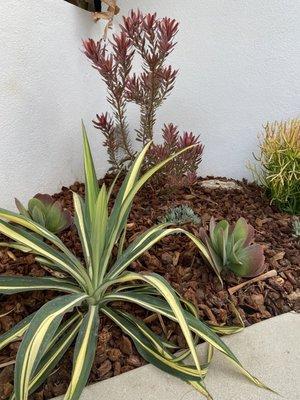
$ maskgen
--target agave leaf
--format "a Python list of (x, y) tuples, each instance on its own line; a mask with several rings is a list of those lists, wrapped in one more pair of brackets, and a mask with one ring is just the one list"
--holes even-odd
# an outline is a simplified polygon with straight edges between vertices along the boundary
[(30, 381), (39, 363), (44, 355), (49, 343), (57, 330), (64, 315), (76, 306), (81, 304), (88, 296), (84, 294), (73, 294), (56, 298), (53, 300), (47, 303), (38, 310), (30, 324), (19, 349), (16, 360), (14, 384), (15, 382), (15, 392), (16, 400), (26, 400), (28, 396)]
[(21, 338), (27, 330), (31, 321), (36, 313), (33, 313), (26, 317), (9, 330), (6, 332), (0, 335), (0, 350), (1, 350), (8, 345), (13, 342)]
[(74, 352), (72, 376), (70, 384), (63, 400), (78, 400), (82, 391), (86, 384), (91, 370), (95, 355), (97, 342), (99, 322), (99, 308), (97, 304), (96, 306), (90, 306), (88, 311), (83, 320), (77, 338)]

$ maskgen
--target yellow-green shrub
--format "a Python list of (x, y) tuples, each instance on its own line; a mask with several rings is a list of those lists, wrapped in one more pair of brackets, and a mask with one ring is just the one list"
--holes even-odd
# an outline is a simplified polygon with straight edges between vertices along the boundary
[(255, 167), (251, 167), (258, 182), (264, 186), (271, 199), (271, 203), (276, 203), (281, 210), (294, 214), (300, 214), (300, 119), (293, 119), (285, 122), (278, 122), (268, 123), (264, 128), (264, 132), (261, 138), (259, 155), (254, 157), (260, 162), (262, 167), (260, 171)]

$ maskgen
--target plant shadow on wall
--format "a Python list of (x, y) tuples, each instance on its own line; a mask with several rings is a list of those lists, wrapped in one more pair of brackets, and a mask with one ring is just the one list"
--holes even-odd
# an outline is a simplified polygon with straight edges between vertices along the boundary
[[(95, 127), (101, 131), (105, 138), (104, 145), (106, 146), (112, 170), (116, 172), (131, 165), (135, 157), (134, 147), (129, 133), (128, 119), (126, 114), (128, 102), (136, 104), (140, 110), (140, 125), (136, 132), (136, 140), (143, 146), (153, 139), (157, 111), (172, 91), (178, 71), (166, 64), (167, 60), (175, 45), (175, 39), (178, 29), (178, 24), (175, 20), (168, 18), (159, 19), (155, 14), (144, 15), (139, 11), (132, 11), (129, 17), (123, 17), (123, 23), (120, 27), (121, 32), (113, 36), (112, 40), (108, 44), (103, 38), (96, 42), (91, 38), (83, 42), (85, 55), (91, 60), (93, 66), (100, 74), (107, 87), (108, 95), (107, 99), (113, 110), (112, 116), (107, 113), (102, 113), (93, 121)], [(156, 176), (155, 181), (157, 186), (165, 185), (171, 188), (182, 185), (187, 186), (193, 184), (197, 177), (196, 173), (202, 158), (203, 146), (194, 134), (186, 132), (180, 135), (177, 126), (167, 123), (162, 130), (163, 144), (152, 144), (144, 164), (149, 168), (167, 157), (175, 151), (194, 145), (190, 150), (184, 153), (174, 161), (170, 163)], [(140, 74), (132, 73), (133, 60), (137, 55), (142, 59), (142, 70)]]
[[(108, 208), (108, 202), (114, 186), (107, 190), (104, 184), (99, 188), (87, 136), (84, 132), (84, 162), (86, 191), (84, 200), (74, 192), (75, 222), (84, 254), (84, 260), (78, 259), (64, 244), (60, 239), (42, 225), (33, 220), (30, 213), (22, 207), (22, 215), (0, 209), (0, 232), (12, 240), (11, 246), (32, 253), (40, 264), (51, 270), (60, 272), (64, 277), (0, 276), (0, 293), (9, 294), (37, 290), (54, 290), (65, 293), (44, 305), (35, 313), (27, 317), (0, 337), (0, 350), (24, 335), (17, 354), (14, 379), (14, 392), (10, 399), (26, 400), (49, 376), (75, 339), (72, 378), (64, 398), (70, 400), (78, 399), (88, 379), (95, 356), (100, 315), (108, 317), (131, 338), (142, 357), (160, 369), (184, 380), (209, 399), (212, 398), (205, 386), (204, 382), (215, 348), (227, 358), (249, 379), (261, 388), (269, 389), (247, 371), (217, 334), (230, 334), (240, 331), (243, 327), (210, 326), (199, 319), (195, 306), (179, 296), (168, 282), (158, 274), (149, 272), (138, 273), (127, 270), (131, 263), (160, 240), (175, 233), (185, 235), (193, 241), (205, 259), (221, 279), (213, 259), (203, 243), (196, 236), (181, 228), (172, 227), (170, 223), (162, 223), (149, 229), (136, 238), (128, 247), (123, 248), (128, 218), (135, 195), (150, 178), (166, 164), (190, 149), (185, 148), (140, 175), (141, 167), (151, 143), (147, 144), (133, 162), (119, 190), (110, 214)], [(181, 348), (165, 338), (154, 333), (144, 322), (116, 306), (121, 302), (133, 303), (177, 322), (181, 328), (187, 348)], [(208, 344), (207, 359), (200, 362), (195, 347), (201, 338)], [(234, 230), (233, 235), (248, 235), (247, 225), (242, 223)], [(184, 362), (188, 355), (192, 360), (187, 366)]]

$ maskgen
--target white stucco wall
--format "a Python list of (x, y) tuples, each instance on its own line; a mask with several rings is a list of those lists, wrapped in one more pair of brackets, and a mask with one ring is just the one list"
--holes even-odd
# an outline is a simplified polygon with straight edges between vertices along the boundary
[[(173, 93), (159, 112), (157, 137), (163, 122), (174, 122), (183, 130), (193, 131), (200, 134), (206, 147), (200, 172), (203, 176), (208, 174), (238, 178), (251, 176), (244, 163), (251, 158), (251, 153), (256, 150), (258, 132), (266, 121), (300, 116), (300, 0), (167, 0), (119, 0), (123, 14), (127, 14), (130, 9), (139, 7), (144, 13), (157, 11), (160, 17), (168, 16), (180, 20), (180, 30), (177, 37), (178, 42), (171, 59), (172, 65), (179, 69), (179, 76)], [(131, 122), (135, 119), (134, 112), (131, 116)]]
[(0, 163), (0, 207), (10, 207), (15, 196), (24, 200), (38, 192), (53, 192), (59, 190), (61, 186), (73, 183), (77, 179), (82, 179), (82, 159), (80, 119), (83, 118), (89, 131), (98, 165), (99, 176), (106, 168), (105, 159), (100, 138), (92, 127), (91, 120), (103, 95), (98, 85), (99, 78), (91, 70), (84, 55), (80, 51), (82, 38), (99, 35), (101, 31), (100, 25), (91, 21), (90, 14), (61, 0), (0, 0)]
[[(191, 130), (200, 134), (206, 147), (201, 170), (202, 175), (212, 174), (238, 178), (250, 176), (244, 164), (256, 148), (258, 132), (265, 121), (300, 116), (300, 2), (293, 0), (190, 0), (186, 1), (180, 0), (119, 0), (121, 12), (127, 14), (129, 9), (138, 7), (146, 12), (157, 11), (160, 16), (169, 16), (180, 20), (178, 44), (172, 56), (172, 64), (181, 71), (174, 92), (159, 112), (156, 136), (159, 140), (160, 128), (164, 122), (174, 122), (183, 130)], [(61, 0), (8, 0), (0, 2), (0, 188), (0, 207), (10, 207), (14, 196), (24, 200), (37, 192), (52, 192), (82, 177), (80, 119), (84, 119), (89, 130), (100, 176), (106, 169), (105, 152), (101, 146), (100, 135), (92, 128), (91, 121), (95, 114), (106, 109), (104, 87), (96, 73), (92, 71), (80, 50), (82, 37), (100, 37), (101, 31), (99, 24), (94, 24), (87, 13)], [(137, 126), (136, 110), (130, 108), (130, 121), (132, 128)], [(116, 23), (121, 20), (121, 15), (116, 18)]]

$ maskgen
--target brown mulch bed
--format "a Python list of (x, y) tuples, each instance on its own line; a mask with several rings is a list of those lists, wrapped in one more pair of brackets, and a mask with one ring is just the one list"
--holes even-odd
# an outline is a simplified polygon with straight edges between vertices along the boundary
[[(171, 208), (181, 204), (189, 204), (202, 220), (202, 224), (206, 225), (212, 215), (217, 219), (225, 218), (232, 222), (243, 216), (256, 228), (256, 241), (264, 245), (266, 260), (266, 271), (275, 269), (279, 275), (263, 281), (246, 286), (230, 297), (227, 289), (244, 281), (230, 273), (225, 274), (223, 288), (211, 269), (206, 266), (192, 243), (184, 237), (176, 235), (164, 239), (132, 265), (132, 269), (136, 271), (150, 270), (162, 275), (187, 299), (193, 302), (198, 308), (200, 317), (209, 322), (216, 324), (233, 324), (238, 322), (232, 307), (231, 302), (235, 305), (247, 326), (300, 307), (296, 304), (299, 297), (300, 243), (292, 237), (291, 216), (279, 212), (276, 208), (271, 206), (260, 188), (246, 182), (239, 182), (244, 191), (202, 188), (200, 180), (191, 190), (182, 189), (173, 194), (152, 190), (149, 186), (138, 194), (134, 202), (128, 225), (127, 242), (132, 241), (136, 235), (153, 225)], [(90, 378), (90, 383), (109, 378), (140, 366), (145, 363), (137, 353), (131, 341), (111, 322), (103, 317), (100, 324), (97, 353)], [(0, 297), (0, 315), (10, 311), (8, 315), (0, 317), (0, 333), (7, 330), (24, 317), (41, 307), (47, 301), (58, 294), (47, 291)], [(16, 251), (0, 249), (0, 273), (42, 276), (47, 273), (36, 264), (32, 255), (25, 255)], [(71, 372), (72, 354), (70, 350), (60, 364), (59, 369), (50, 376), (45, 384), (31, 397), (35, 400), (43, 400), (62, 394), (66, 391)], [(176, 343), (183, 344), (183, 338), (175, 323), (165, 320), (161, 321), (151, 313), (131, 305), (125, 305), (125, 308), (147, 321), (153, 330), (159, 334), (164, 334)], [(8, 399), (13, 387), (13, 365), (0, 369), (0, 400)], [(84, 194), (84, 185), (76, 183), (69, 188), (64, 188), (55, 197), (61, 200), (64, 206), (72, 210), (72, 190)], [(82, 256), (80, 243), (73, 227), (60, 235), (64, 241), (78, 256)], [(14, 360), (19, 343), (15, 342), (0, 353), (0, 364)], [(187, 225), (184, 227), (197, 234), (199, 226)], [(112, 181), (108, 176), (107, 181)]]

